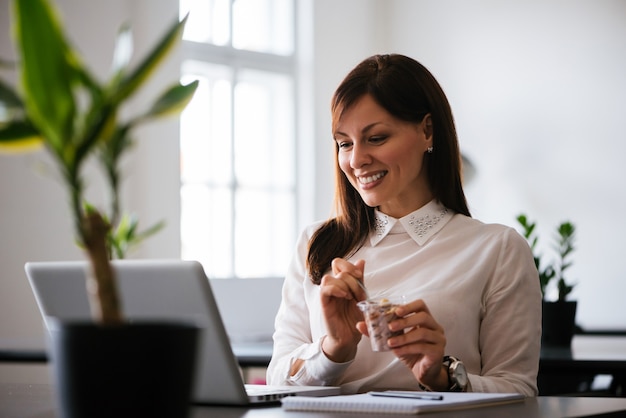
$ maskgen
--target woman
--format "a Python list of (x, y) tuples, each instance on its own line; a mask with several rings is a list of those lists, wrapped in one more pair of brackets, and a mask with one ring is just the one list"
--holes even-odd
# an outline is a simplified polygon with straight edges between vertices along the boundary
[[(275, 321), (274, 352), (267, 374), (269, 384), (341, 386), (344, 393), (356, 393), (376, 389), (495, 392), (518, 392), (531, 397), (537, 394), (536, 380), (540, 348), (541, 298), (537, 271), (527, 241), (513, 229), (502, 225), (487, 225), (471, 218), (462, 187), (460, 154), (451, 109), (441, 87), (425, 67), (408, 57), (393, 54), (369, 57), (354, 68), (338, 87), (332, 101), (332, 126), (336, 149), (336, 217), (309, 227), (301, 235), (283, 287), (283, 299)], [(366, 299), (363, 283), (369, 296), (402, 297), (408, 302), (395, 309), (396, 319), (389, 324), (390, 331), (405, 331), (387, 341), (391, 351), (373, 352), (357, 302)]]

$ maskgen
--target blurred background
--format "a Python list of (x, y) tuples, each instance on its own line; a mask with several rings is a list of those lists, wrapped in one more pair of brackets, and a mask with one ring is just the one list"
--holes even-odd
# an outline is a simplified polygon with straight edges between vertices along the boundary
[[(279, 277), (285, 272), (298, 233), (305, 225), (332, 214), (334, 174), (328, 103), (336, 86), (351, 68), (370, 54), (396, 52), (412, 56), (431, 70), (448, 96), (456, 120), (461, 148), (471, 167), (465, 189), (473, 216), (487, 223), (503, 223), (517, 228), (516, 216), (522, 212), (538, 224), (539, 246), (547, 260), (553, 257), (550, 247), (558, 224), (567, 219), (577, 226), (576, 248), (568, 278), (577, 285), (570, 299), (578, 301), (577, 323), (587, 329), (624, 328), (626, 323), (624, 250), (626, 194), (622, 179), (626, 178), (626, 140), (623, 125), (626, 109), (626, 3), (620, 0), (531, 0), (502, 2), (495, 0), (292, 0), (236, 1), (112, 0), (105, 2), (56, 0), (64, 27), (95, 73), (104, 79), (110, 68), (116, 30), (126, 21), (134, 27), (135, 55), (142, 56), (173, 20), (191, 12), (184, 42), (128, 110), (129, 115), (162, 86), (177, 78), (201, 80), (201, 88), (182, 118), (156, 122), (138, 131), (136, 146), (124, 163), (123, 207), (137, 214), (143, 227), (164, 220), (167, 226), (130, 255), (134, 258), (191, 258), (201, 260), (211, 278)], [(74, 246), (65, 193), (45, 152), (0, 157), (0, 341), (41, 341), (42, 321), (23, 269), (25, 261), (82, 259), (83, 254)], [(0, 0), (0, 58), (14, 58), (9, 0)], [(90, 167), (88, 182), (94, 203), (100, 202), (103, 188)], [(2, 71), (1, 77), (15, 81), (15, 73)]]

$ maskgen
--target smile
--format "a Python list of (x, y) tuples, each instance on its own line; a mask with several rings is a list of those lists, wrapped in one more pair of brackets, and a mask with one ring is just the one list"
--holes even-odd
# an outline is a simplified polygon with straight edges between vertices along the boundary
[(385, 176), (388, 172), (384, 171), (377, 174), (371, 176), (365, 177), (357, 177), (357, 178), (359, 182), (360, 183), (364, 185), (371, 183), (380, 179)]

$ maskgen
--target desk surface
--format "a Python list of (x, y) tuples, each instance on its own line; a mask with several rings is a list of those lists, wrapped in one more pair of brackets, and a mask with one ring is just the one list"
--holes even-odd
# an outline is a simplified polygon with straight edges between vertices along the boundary
[[(604, 417), (615, 416), (623, 416), (626, 412), (626, 398), (552, 397), (539, 397), (537, 398), (527, 398), (523, 402), (504, 405), (483, 407), (463, 410), (462, 417), (467, 418), (500, 418), (505, 416), (512, 418), (576, 417), (600, 415)], [(8, 418), (14, 417), (31, 418), (51, 418), (56, 416), (53, 401), (53, 388), (47, 384), (28, 384), (0, 383), (0, 416)], [(283, 417), (316, 418), (363, 418), (364, 414), (338, 413), (319, 413), (291, 412), (283, 411), (280, 406), (258, 407), (223, 407), (193, 406), (189, 417), (196, 418), (212, 417), (231, 418), (279, 418)], [(458, 411), (437, 413), (437, 418), (459, 417)]]

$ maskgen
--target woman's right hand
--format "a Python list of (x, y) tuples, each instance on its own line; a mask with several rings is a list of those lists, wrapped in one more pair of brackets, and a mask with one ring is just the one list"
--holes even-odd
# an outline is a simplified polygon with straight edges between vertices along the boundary
[(329, 359), (339, 363), (349, 361), (355, 357), (357, 347), (362, 335), (356, 328), (356, 324), (363, 320), (363, 316), (356, 303), (366, 298), (365, 292), (357, 281), (362, 283), (364, 276), (364, 260), (358, 260), (354, 264), (341, 258), (335, 258), (331, 264), (332, 272), (323, 276), (320, 285), (321, 302), (327, 333), (322, 342), (322, 349)]

